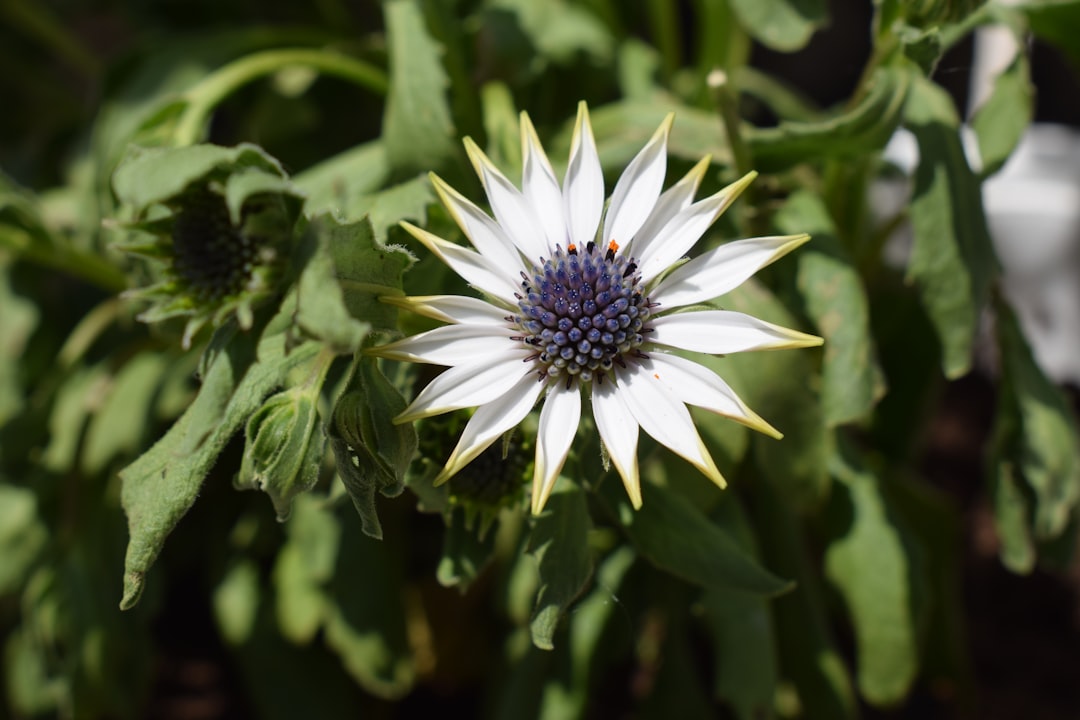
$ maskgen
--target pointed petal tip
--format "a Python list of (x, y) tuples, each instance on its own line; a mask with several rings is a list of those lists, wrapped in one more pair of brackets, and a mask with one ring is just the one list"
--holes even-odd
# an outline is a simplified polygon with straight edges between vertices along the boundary
[(754, 412), (748, 408), (744, 408), (746, 414), (746, 418), (734, 418), (745, 426), (760, 433), (777, 440), (783, 439), (784, 435), (778, 430)]

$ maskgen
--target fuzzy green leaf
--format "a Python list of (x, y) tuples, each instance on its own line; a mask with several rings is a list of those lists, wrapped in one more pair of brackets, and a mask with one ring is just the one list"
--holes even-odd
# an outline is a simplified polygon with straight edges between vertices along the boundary
[(296, 175), (293, 179), (294, 185), (309, 197), (305, 212), (311, 215), (329, 214), (348, 221), (358, 220), (362, 215), (353, 216), (351, 209), (357, 207), (356, 199), (374, 192), (383, 186), (389, 177), (390, 170), (384, 143), (377, 140), (351, 148)]
[(204, 144), (175, 148), (155, 148), (138, 150), (124, 161), (114, 173), (112, 181), (114, 191), (121, 202), (140, 210), (178, 195), (191, 183), (212, 178), (223, 179), (232, 172), (252, 168), (279, 178), (286, 178), (286, 173), (277, 161), (256, 145), (244, 143), (233, 147), (226, 147)]
[(983, 211), (979, 181), (967, 164), (959, 134), (959, 119), (948, 94), (927, 79), (915, 78), (904, 121), (916, 138), (920, 152), (910, 210), (915, 240), (908, 268), (908, 279), (914, 282), (942, 344), (944, 373), (950, 378), (959, 377), (969, 371), (979, 312), (996, 265)]
[(388, 163), (400, 175), (407, 175), (439, 168), (457, 154), (456, 134), (446, 95), (448, 79), (441, 62), (441, 48), (428, 32), (419, 4), (416, 0), (388, 0), (383, 3), (389, 46), (390, 89), (386, 105), (383, 137)]
[(823, 202), (810, 192), (800, 192), (790, 197), (775, 219), (776, 226), (785, 234), (805, 232), (812, 236), (812, 241), (797, 253), (797, 281), (809, 315), (825, 339), (822, 376), (822, 408), (826, 425), (835, 426), (865, 418), (885, 391), (883, 376), (877, 364), (869, 324), (869, 302), (860, 276), (836, 235), (836, 229)]
[(879, 68), (875, 73), (868, 91), (856, 105), (845, 112), (814, 122), (783, 122), (773, 128), (745, 128), (745, 138), (753, 155), (755, 167), (762, 171), (776, 171), (788, 168), (802, 162), (862, 156), (882, 148), (900, 123), (911, 83), (909, 73), (891, 68)]
[[(196, 399), (169, 431), (149, 450), (121, 472), (123, 506), (128, 518), (130, 538), (125, 561), (124, 595), (120, 606), (126, 610), (137, 602), (144, 586), (145, 576), (161, 549), (168, 535), (194, 502), (204, 479), (227, 442), (274, 388), (278, 387), (291, 369), (310, 359), (319, 349), (314, 343), (303, 344), (286, 352), (286, 337), (279, 324), (272, 322), (256, 346), (254, 335), (222, 332), (223, 348), (209, 348), (202, 386)], [(290, 317), (295, 306), (287, 301), (279, 316)]]
[(558, 491), (552, 494), (544, 512), (535, 520), (530, 534), (528, 551), (536, 560), (539, 568), (540, 582), (535, 608), (530, 624), (533, 642), (538, 648), (549, 650), (554, 647), (553, 639), (557, 625), (569, 607), (582, 591), (592, 574), (594, 561), (586, 539), (591, 526), (584, 493), (575, 485), (563, 483)]
[[(616, 505), (621, 520), (632, 543), (639, 553), (659, 568), (679, 577), (707, 588), (716, 587), (738, 590), (759, 595), (776, 596), (791, 589), (791, 583), (778, 577), (762, 567), (735, 542), (724, 528), (713, 522), (695, 506), (681, 496), (666, 488), (642, 482), (643, 503), (641, 509), (634, 512), (615, 483), (605, 483), (605, 495)], [(615, 498), (609, 487), (620, 492)]]

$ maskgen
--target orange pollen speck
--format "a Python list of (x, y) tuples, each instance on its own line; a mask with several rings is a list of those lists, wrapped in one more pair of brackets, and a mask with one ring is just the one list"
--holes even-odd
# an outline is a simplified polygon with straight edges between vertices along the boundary
[(659, 374), (655, 373), (654, 374), (654, 378), (658, 380), (660, 379)]
[(570, 253), (575, 253), (577, 249), (575, 244), (571, 243), (569, 243), (567, 251)]
[(608, 245), (609, 250), (613, 251), (618, 251), (619, 247), (618, 243), (613, 239), (609, 242), (609, 247)]

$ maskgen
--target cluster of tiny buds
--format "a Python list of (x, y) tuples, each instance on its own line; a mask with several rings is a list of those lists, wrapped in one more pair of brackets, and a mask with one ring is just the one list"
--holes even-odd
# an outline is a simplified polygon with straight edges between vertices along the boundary
[(506, 318), (520, 328), (522, 334), (513, 338), (534, 347), (538, 352), (526, 360), (537, 362), (541, 378), (565, 377), (568, 388), (576, 377), (582, 382), (599, 381), (617, 364), (625, 367), (625, 357), (643, 356), (639, 348), (650, 330), (645, 324), (654, 306), (643, 293), (641, 278), (634, 259), (618, 254), (619, 245), (613, 239), (604, 253), (592, 242), (588, 242), (582, 253), (571, 243), (565, 251), (559, 245), (550, 259), (541, 259), (530, 275), (523, 272), (522, 292), (517, 295), (520, 314)]

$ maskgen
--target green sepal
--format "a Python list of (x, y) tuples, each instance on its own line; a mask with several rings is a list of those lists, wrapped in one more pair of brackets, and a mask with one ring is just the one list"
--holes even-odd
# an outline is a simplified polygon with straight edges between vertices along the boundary
[(395, 424), (392, 420), (405, 409), (406, 401), (381, 372), (373, 358), (361, 357), (350, 387), (337, 403), (333, 413), (333, 434), (330, 439), (339, 474), (361, 518), (364, 534), (381, 540), (382, 532), (375, 508), (376, 492), (392, 498), (403, 490), (405, 472), (417, 449), (417, 435), (411, 423)]
[(317, 405), (320, 388), (318, 384), (296, 386), (272, 396), (248, 420), (245, 431), (246, 443), (241, 468), (235, 484), (239, 489), (257, 489), (265, 492), (271, 497), (279, 522), (288, 518), (294, 497), (311, 489), (317, 482), (326, 443), (325, 437), (318, 429)]

